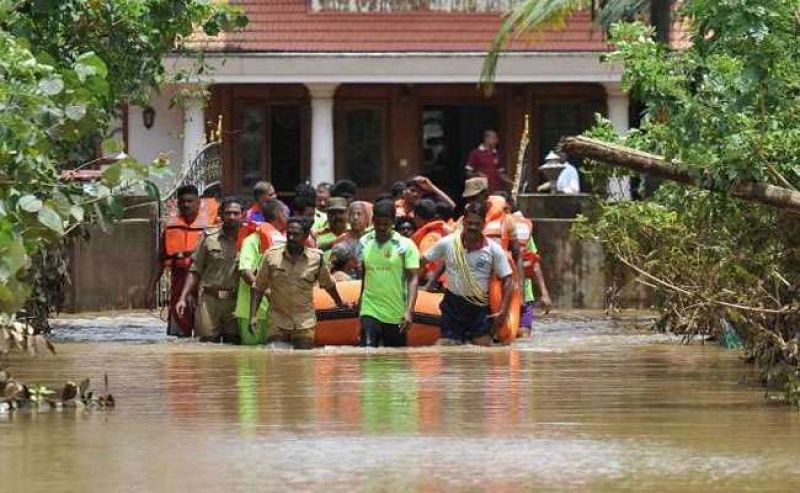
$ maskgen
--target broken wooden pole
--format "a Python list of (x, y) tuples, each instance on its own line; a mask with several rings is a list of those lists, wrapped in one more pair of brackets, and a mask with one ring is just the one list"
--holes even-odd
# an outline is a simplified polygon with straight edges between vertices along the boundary
[[(609, 165), (623, 167), (641, 173), (647, 173), (654, 176), (685, 184), (706, 188), (690, 172), (688, 167), (678, 162), (669, 162), (663, 157), (616, 144), (612, 144), (581, 136), (563, 138), (560, 148), (571, 156), (593, 160)], [(768, 184), (756, 182), (740, 182), (733, 185), (729, 190), (731, 194), (741, 199), (758, 202), (774, 208), (800, 213), (800, 192)]]

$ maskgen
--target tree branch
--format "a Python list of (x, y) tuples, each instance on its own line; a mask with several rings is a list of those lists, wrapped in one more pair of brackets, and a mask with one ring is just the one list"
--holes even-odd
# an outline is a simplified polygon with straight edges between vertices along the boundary
[[(561, 149), (568, 154), (577, 157), (590, 159), (610, 165), (622, 167), (641, 173), (646, 173), (662, 178), (693, 186), (703, 187), (690, 172), (687, 166), (678, 162), (669, 162), (663, 157), (615, 144), (611, 144), (581, 136), (565, 138), (561, 144)], [(800, 193), (789, 189), (759, 182), (740, 182), (733, 185), (729, 191), (732, 195), (745, 200), (757, 202), (779, 209), (800, 213)]]

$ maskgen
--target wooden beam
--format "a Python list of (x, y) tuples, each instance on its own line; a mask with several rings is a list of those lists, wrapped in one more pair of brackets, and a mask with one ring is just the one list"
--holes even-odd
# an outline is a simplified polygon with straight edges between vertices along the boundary
[[(688, 167), (678, 162), (669, 162), (664, 157), (622, 146), (580, 136), (563, 138), (560, 148), (569, 155), (586, 159), (590, 159), (609, 165), (623, 167), (637, 172), (650, 174), (658, 177), (688, 185), (703, 187), (690, 172)], [(800, 193), (789, 189), (768, 184), (755, 182), (740, 182), (733, 185), (729, 191), (732, 195), (745, 200), (757, 202), (779, 209), (800, 213)]]

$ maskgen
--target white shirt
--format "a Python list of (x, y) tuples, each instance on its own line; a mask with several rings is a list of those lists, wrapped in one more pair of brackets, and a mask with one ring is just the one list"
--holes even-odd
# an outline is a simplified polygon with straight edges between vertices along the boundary
[(565, 167), (559, 175), (556, 184), (556, 191), (560, 193), (569, 194), (576, 194), (580, 193), (580, 184), (578, 170), (568, 162), (564, 162)]
[[(472, 274), (484, 291), (488, 293), (489, 281), (493, 274), (502, 279), (512, 274), (512, 270), (505, 252), (499, 244), (492, 239), (486, 238), (485, 244), (478, 250), (466, 250), (467, 262)], [(426, 261), (434, 261), (444, 259), (445, 266), (448, 279), (448, 290), (454, 294), (462, 297), (466, 296), (467, 292), (462, 285), (463, 283), (456, 267), (454, 248), (455, 233), (441, 239), (428, 250), (425, 255)]]

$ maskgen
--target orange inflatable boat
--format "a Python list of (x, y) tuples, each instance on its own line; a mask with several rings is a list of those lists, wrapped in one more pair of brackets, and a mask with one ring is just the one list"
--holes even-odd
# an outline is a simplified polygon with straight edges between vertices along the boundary
[[(341, 309), (336, 306), (332, 298), (322, 289), (314, 287), (314, 304), (317, 316), (317, 325), (315, 333), (315, 346), (342, 345), (351, 345), (356, 346), (360, 344), (360, 327), (357, 309)], [(443, 294), (419, 290), (413, 316), (413, 323), (407, 335), (407, 345), (411, 347), (433, 345), (441, 336), (440, 326), (441, 318), (440, 305)], [(521, 295), (515, 290), (508, 319), (498, 332), (499, 339), (505, 343), (511, 343), (516, 337), (520, 320)], [(344, 302), (355, 305), (359, 301), (361, 290), (361, 281), (346, 281), (337, 283), (337, 289)], [(498, 310), (502, 299), (502, 282), (498, 281), (492, 283), (490, 290), (490, 303), (493, 311)]]
[[(315, 287), (314, 292), (314, 301), (317, 317), (317, 326), (315, 332), (315, 342), (316, 346), (339, 345), (360, 345), (360, 327), (357, 309), (341, 309), (336, 306), (332, 298), (322, 289)], [(440, 314), (439, 306), (443, 294), (419, 291), (414, 314), (414, 322), (407, 335), (407, 346), (421, 346), (434, 344), (440, 337)], [(344, 301), (355, 305), (359, 300), (361, 289), (361, 281), (346, 281), (337, 283), (337, 290)]]

